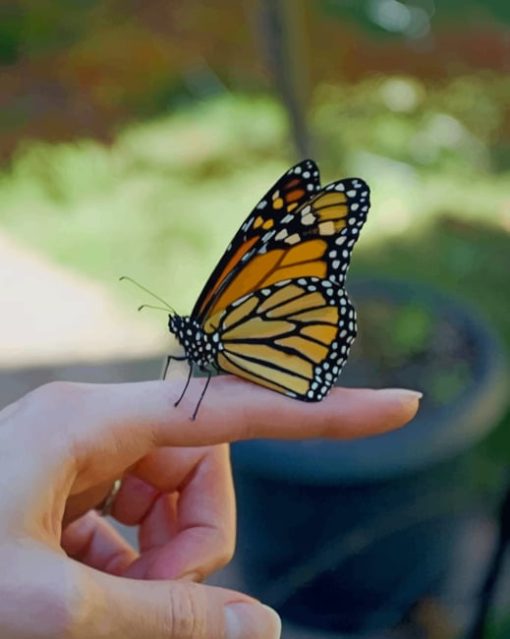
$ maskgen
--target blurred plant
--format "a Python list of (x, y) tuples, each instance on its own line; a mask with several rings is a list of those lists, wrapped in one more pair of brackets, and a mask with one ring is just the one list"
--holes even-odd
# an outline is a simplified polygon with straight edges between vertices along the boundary
[(457, 21), (461, 14), (464, 22), (477, 21), (484, 15), (505, 22), (510, 22), (510, 12), (507, 0), (361, 0), (322, 0), (322, 9), (329, 15), (339, 18), (354, 17), (360, 25), (378, 35), (397, 36), (414, 39), (421, 38), (428, 35), (432, 27), (432, 23)]
[[(21, 137), (55, 140), (74, 139), (86, 135), (109, 140), (121, 124), (163, 112), (168, 108), (226, 90), (260, 90), (271, 86), (261, 50), (257, 51), (258, 36), (269, 31), (267, 24), (261, 25), (260, 2), (233, 3), (229, 0), (218, 0), (213, 6), (203, 0), (186, 3), (153, 2), (149, 3), (88, 0), (70, 3), (63, 0), (14, 0), (0, 6), (0, 69), (1, 79), (0, 156), (10, 157)], [(506, 34), (494, 19), (504, 21), (510, 11), (501, 0), (478, 1), (392, 0), (325, 0), (315, 3), (281, 0), (266, 5), (287, 8), (281, 15), (288, 28), (285, 71), (278, 76), (278, 89), (285, 89), (288, 74), (295, 76), (295, 88), (307, 94), (307, 68), (315, 85), (347, 78), (355, 81), (371, 76), (375, 69), (390, 76), (400, 73), (404, 81), (383, 88), (390, 109), (408, 116), (420, 108), (406, 75), (419, 75), (425, 83), (435, 78), (447, 81), (461, 73), (485, 73), (488, 68), (506, 74)], [(407, 137), (406, 131), (391, 123), (377, 132), (386, 145), (397, 144), (403, 132), (407, 145), (423, 148), (423, 162), (436, 153), (429, 139), (452, 129), (454, 138), (446, 136), (445, 150), (466, 143), (462, 118), (458, 123), (442, 118), (443, 111), (439, 104), (429, 123), (424, 119), (425, 134), (419, 144)], [(460, 100), (491, 127), (494, 121), (492, 112), (482, 113), (478, 100), (487, 104), (484, 81), (472, 92), (466, 91)], [(293, 110), (297, 129), (305, 129), (303, 114)], [(278, 49), (266, 53), (274, 59)], [(376, 33), (390, 37), (374, 38)]]
[(438, 313), (438, 309), (427, 307), (422, 299), (411, 303), (395, 303), (375, 295), (372, 300), (362, 300), (358, 303), (359, 335), (354, 351), (354, 360), (361, 359), (365, 372), (374, 384), (384, 386), (398, 386), (406, 384), (423, 391), (425, 395), (424, 404), (437, 406), (452, 402), (465, 389), (474, 373), (474, 365), (472, 347), (462, 326), (454, 325), (450, 320)]
[(318, 134), (332, 158), (341, 161), (346, 153), (368, 153), (402, 162), (409, 166), (433, 172), (440, 170), (458, 171), (488, 171), (497, 168), (493, 160), (494, 146), (506, 142), (500, 138), (508, 116), (507, 99), (510, 94), (509, 78), (489, 75), (459, 77), (447, 84), (427, 85), (415, 77), (374, 77), (355, 86), (339, 85), (325, 85), (316, 92), (313, 117)]
[(510, 616), (505, 619), (500, 621), (493, 620), (489, 625), (485, 639), (507, 639), (510, 635)]
[[(131, 273), (185, 308), (191, 306), (198, 288), (239, 223), (263, 191), (288, 164), (291, 153), (284, 110), (272, 98), (251, 95), (223, 94), (176, 110), (165, 116), (123, 129), (110, 147), (87, 139), (70, 145), (26, 144), (20, 146), (9, 168), (0, 173), (0, 222), (3, 227), (72, 267), (79, 268), (115, 287), (117, 274)], [(467, 78), (430, 89), (417, 80), (400, 77), (367, 80), (358, 85), (320, 88), (316, 94), (312, 123), (323, 139), (320, 161), (324, 181), (348, 174), (360, 174), (372, 185), (373, 207), (353, 268), (363, 263), (364, 254), (372, 256), (370, 269), (388, 268), (398, 276), (405, 272), (445, 284), (450, 276), (452, 288), (482, 302), (505, 332), (510, 333), (502, 303), (484, 283), (484, 272), (495, 287), (505, 270), (503, 257), (510, 227), (507, 174), (489, 172), (494, 130), (462, 106), (471, 86), (485, 112), (501, 113), (506, 79), (489, 77)], [(409, 141), (422, 133), (423, 122), (432, 121), (437, 112), (461, 122), (461, 144), (444, 150), (443, 134), (432, 137), (431, 144), (440, 149), (432, 164), (416, 158)], [(439, 230), (433, 243), (427, 239), (427, 231), (436, 216), (449, 216), (448, 228)], [(495, 239), (469, 224), (480, 219), (497, 226)], [(196, 289), (182, 283), (196, 280)]]

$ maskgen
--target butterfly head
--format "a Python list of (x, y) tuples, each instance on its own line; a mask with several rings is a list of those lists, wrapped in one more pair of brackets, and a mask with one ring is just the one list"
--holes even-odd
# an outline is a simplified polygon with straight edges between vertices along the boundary
[(198, 321), (190, 317), (174, 314), (169, 316), (169, 321), (168, 326), (171, 333), (174, 334), (179, 342), (183, 346), (187, 358), (201, 367), (205, 367), (214, 362), (219, 348), (217, 333), (209, 334), (204, 331)]
[(193, 326), (191, 318), (182, 316), (175, 314), (169, 314), (168, 328), (171, 333), (175, 335), (180, 343), (184, 346), (186, 342), (192, 339), (197, 327)]

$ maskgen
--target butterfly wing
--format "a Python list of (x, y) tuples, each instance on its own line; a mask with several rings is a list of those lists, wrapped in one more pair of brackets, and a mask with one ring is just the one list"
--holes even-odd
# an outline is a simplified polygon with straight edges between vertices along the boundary
[(356, 178), (333, 182), (292, 212), (285, 215), (262, 238), (254, 249), (246, 254), (224, 278), (221, 284), (215, 288), (209, 300), (206, 311), (199, 319), (204, 323), (207, 319), (215, 316), (235, 301), (251, 293), (283, 280), (305, 277), (315, 277), (326, 279), (337, 285), (342, 285), (350, 262), (351, 252), (366, 218), (369, 207), (369, 189), (365, 182)]
[(340, 373), (347, 358), (350, 346), (356, 335), (356, 325), (355, 312), (344, 290), (327, 280), (311, 277), (277, 283), (265, 289), (260, 290), (230, 305), (221, 316), (218, 326), (222, 348), (218, 355), (217, 364), (223, 370), (281, 393), (306, 401), (319, 401), (326, 395)]
[(318, 166), (311, 160), (304, 160), (287, 171), (275, 184), (258, 203), (242, 225), (207, 281), (192, 311), (192, 316), (198, 319), (204, 317), (213, 299), (225, 284), (226, 278), (237, 269), (240, 263), (246, 262), (253, 253), (259, 250), (267, 239), (273, 235), (272, 231), (281, 225), (281, 220), (295, 211), (320, 190), (320, 180)]
[(356, 333), (355, 311), (343, 287), (353, 247), (366, 218), (370, 204), (368, 186), (361, 179), (351, 178), (331, 183), (291, 213), (286, 214), (247, 257), (240, 260), (211, 297), (202, 325), (205, 333), (218, 333), (221, 346), (217, 359), (218, 368), (287, 395), (307, 401), (318, 401), (326, 395), (341, 371)]

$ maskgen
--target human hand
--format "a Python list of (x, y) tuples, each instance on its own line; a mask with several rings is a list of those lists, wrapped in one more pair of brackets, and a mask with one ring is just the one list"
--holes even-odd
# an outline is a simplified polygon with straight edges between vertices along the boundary
[[(277, 615), (245, 594), (195, 583), (228, 562), (234, 551), (235, 507), (226, 442), (255, 438), (303, 439), (316, 437), (349, 438), (384, 432), (408, 422), (417, 411), (419, 394), (403, 390), (334, 389), (324, 401), (307, 405), (234, 378), (221, 376), (212, 381), (196, 422), (189, 421), (202, 380), (196, 380), (178, 409), (172, 406), (181, 389), (180, 381), (106, 385), (55, 383), (39, 388), (0, 412), (0, 635), (9, 639), (109, 638), (138, 639), (271, 639), (280, 635)], [(106, 496), (113, 480), (122, 475), (125, 479), (113, 507), (113, 516), (127, 524), (139, 525), (140, 554), (127, 544), (104, 519), (91, 510)]]

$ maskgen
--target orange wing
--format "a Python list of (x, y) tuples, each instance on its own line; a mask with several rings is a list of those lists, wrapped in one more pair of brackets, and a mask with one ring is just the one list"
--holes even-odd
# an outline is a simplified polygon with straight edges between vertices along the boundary
[(200, 295), (192, 312), (193, 317), (200, 318), (207, 314), (209, 306), (231, 273), (244, 261), (263, 245), (274, 229), (279, 227), (282, 219), (290, 215), (304, 203), (320, 189), (319, 171), (317, 165), (311, 160), (306, 160), (291, 168), (285, 173), (259, 202), (243, 224), (209, 278)]
[(208, 297), (209, 305), (202, 321), (206, 321), (240, 298), (281, 281), (309, 277), (329, 280), (335, 284), (342, 285), (350, 260), (351, 251), (366, 217), (369, 205), (367, 184), (357, 179), (349, 179), (331, 184), (296, 210), (280, 219), (263, 243), (252, 251), (245, 253)]
[(326, 395), (336, 379), (347, 358), (350, 345), (356, 335), (356, 327), (354, 310), (344, 290), (316, 277), (277, 283), (235, 302), (209, 320), (203, 328), (208, 333), (218, 332), (221, 345), (216, 364), (220, 369), (284, 394), (307, 401), (318, 401)]

